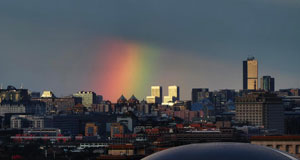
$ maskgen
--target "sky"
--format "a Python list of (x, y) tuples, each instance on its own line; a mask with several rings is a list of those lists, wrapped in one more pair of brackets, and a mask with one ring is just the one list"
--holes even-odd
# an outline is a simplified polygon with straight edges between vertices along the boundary
[(207, 88), (211, 90), (224, 89), (234, 89), (238, 90), (242, 88), (242, 61), (252, 54), (259, 62), (259, 76), (268, 75), (275, 77), (276, 89), (300, 87), (299, 61), (300, 57), (300, 0), (162, 0), (87, 0), (53, 0), (49, 1), (31, 0), (0, 0), (0, 82), (4, 86), (13, 85), (19, 88), (23, 83), (23, 87), (35, 91), (52, 90), (56, 96), (66, 96), (82, 90), (93, 91), (104, 96), (104, 99), (114, 101), (123, 94), (128, 98), (133, 94), (141, 100), (150, 94), (150, 85), (163, 85), (163, 94), (167, 96), (167, 85), (179, 85), (182, 99), (191, 99), (191, 88)]

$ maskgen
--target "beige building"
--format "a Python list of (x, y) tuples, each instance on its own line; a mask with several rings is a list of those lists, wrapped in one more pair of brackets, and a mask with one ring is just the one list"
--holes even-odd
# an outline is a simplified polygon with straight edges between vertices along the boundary
[(135, 147), (131, 144), (113, 144), (115, 145), (110, 145), (108, 150), (108, 154), (111, 155), (116, 155), (114, 156), (121, 155), (131, 156), (135, 154)]
[(151, 96), (160, 97), (162, 97), (162, 87), (160, 86), (152, 86), (151, 89)]
[(162, 87), (160, 86), (152, 86), (151, 89), (151, 96), (147, 96), (146, 99), (147, 99), (147, 103), (162, 103)]
[(85, 136), (97, 136), (98, 134), (98, 126), (94, 123), (86, 123), (85, 128)]
[(42, 96), (41, 94), (41, 98), (55, 98), (55, 94), (54, 96), (53, 92), (49, 91), (43, 91)]
[(82, 98), (82, 103), (84, 106), (90, 108), (88, 107), (92, 107), (93, 104), (96, 104), (97, 100), (96, 101), (97, 97), (96, 99), (96, 93), (90, 91), (86, 92), (87, 91), (80, 91), (82, 92), (78, 92), (72, 95), (75, 97), (79, 97)]
[(300, 158), (300, 136), (254, 136), (249, 140), (251, 140), (251, 144), (254, 144), (262, 146), (269, 147), (286, 152), (295, 156), (298, 158)]
[(120, 123), (112, 123), (110, 127), (111, 134), (111, 138), (115, 138), (116, 135), (124, 135), (124, 125), (123, 125)]
[(147, 103), (153, 103), (153, 104), (157, 102), (158, 100), (158, 98), (154, 96), (147, 96), (146, 99)]
[(164, 103), (175, 102), (176, 100), (180, 100), (180, 93), (179, 86), (169, 86), (168, 89), (168, 96), (164, 96)]
[(237, 97), (235, 101), (236, 107), (236, 120), (240, 122), (250, 123), (248, 124), (251, 125), (261, 127), (267, 129), (274, 129), (278, 131), (279, 133), (283, 133), (284, 129), (284, 110), (281, 98), (274, 94), (263, 92), (254, 92), (247, 95), (241, 97)]
[(178, 100), (180, 100), (180, 97), (179, 86), (169, 86), (168, 89), (169, 95), (170, 97), (174, 97)]
[(243, 89), (246, 90), (258, 90), (258, 62), (254, 57), (250, 57), (245, 61), (243, 61)]

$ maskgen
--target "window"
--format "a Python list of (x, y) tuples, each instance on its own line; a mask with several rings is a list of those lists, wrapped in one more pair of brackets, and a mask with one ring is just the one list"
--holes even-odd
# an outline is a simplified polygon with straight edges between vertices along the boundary
[(300, 145), (296, 145), (296, 154), (300, 154)]
[(282, 150), (282, 145), (276, 145), (276, 149), (280, 150), (281, 148)]
[(286, 152), (289, 152), (290, 153), (292, 149), (292, 145), (286, 145)]

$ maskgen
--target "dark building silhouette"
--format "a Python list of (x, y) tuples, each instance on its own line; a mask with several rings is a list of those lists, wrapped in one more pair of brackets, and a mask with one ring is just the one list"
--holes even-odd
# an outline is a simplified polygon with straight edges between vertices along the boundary
[(207, 88), (193, 88), (192, 91), (192, 103), (196, 103), (199, 102), (204, 99), (209, 98), (209, 89)]

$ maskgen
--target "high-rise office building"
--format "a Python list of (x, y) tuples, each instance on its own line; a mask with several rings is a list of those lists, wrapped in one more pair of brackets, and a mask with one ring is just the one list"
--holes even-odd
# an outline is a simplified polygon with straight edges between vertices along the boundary
[(235, 101), (236, 107), (236, 120), (240, 122), (243, 122), (248, 123), (251, 125), (258, 126), (262, 127), (266, 129), (275, 129), (279, 131), (281, 133), (283, 133), (284, 127), (284, 109), (282, 99), (275, 94), (268, 93), (264, 92), (254, 92), (247, 95), (245, 95), (241, 97), (237, 97)]
[(151, 96), (155, 96), (161, 98), (162, 98), (162, 87), (160, 86), (152, 86), (151, 89)]
[(246, 90), (257, 90), (258, 88), (258, 62), (254, 57), (250, 57), (245, 61), (243, 61), (243, 89)]
[(270, 76), (263, 76), (260, 80), (260, 88), (265, 91), (270, 91), (274, 92), (275, 90), (275, 79)]
[(169, 86), (168, 89), (168, 96), (164, 96), (164, 103), (173, 102), (177, 101), (175, 100), (180, 100), (180, 93), (179, 86)]
[(194, 103), (199, 102), (204, 99), (209, 98), (209, 89), (207, 88), (193, 88), (192, 91), (192, 102)]
[(151, 96), (147, 96), (146, 99), (147, 99), (147, 103), (158, 103), (158, 104), (162, 103), (162, 87), (160, 86), (152, 86), (151, 89)]
[(179, 87), (177, 86), (169, 86), (168, 88), (169, 96), (177, 98), (176, 99), (176, 100), (180, 100), (180, 94)]

